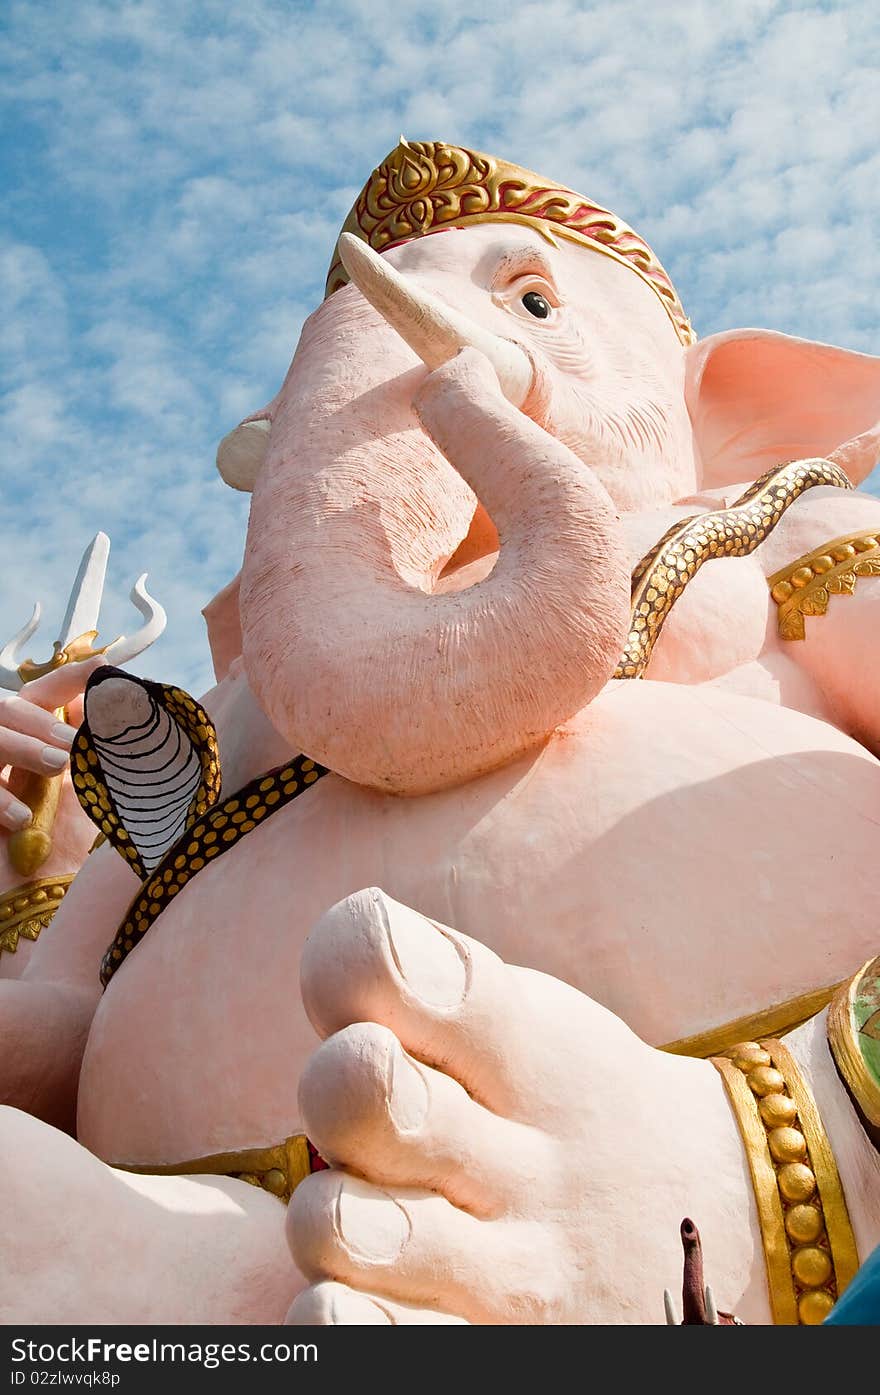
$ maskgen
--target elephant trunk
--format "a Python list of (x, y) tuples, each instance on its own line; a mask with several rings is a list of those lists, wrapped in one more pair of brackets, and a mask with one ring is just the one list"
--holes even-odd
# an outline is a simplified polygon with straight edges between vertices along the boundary
[[(476, 350), (463, 348), (467, 329), (458, 317), (444, 327), (458, 356), (427, 376), (411, 350), (352, 285), (334, 294), (308, 323), (274, 416), (269, 453), (255, 486), (242, 584), (244, 655), (251, 683), (274, 724), (295, 746), (351, 780), (391, 793), (415, 795), (459, 783), (505, 763), (538, 743), (591, 700), (611, 677), (625, 637), (629, 608), (629, 580), (619, 521), (606, 491), (577, 457), (509, 401), (498, 388), (506, 372), (509, 394), (529, 397), (515, 356), (502, 351), (501, 372), (487, 333)], [(479, 502), (499, 531), (500, 554), (491, 574), (463, 591), (437, 594), (434, 587), (446, 562), (467, 535)]]

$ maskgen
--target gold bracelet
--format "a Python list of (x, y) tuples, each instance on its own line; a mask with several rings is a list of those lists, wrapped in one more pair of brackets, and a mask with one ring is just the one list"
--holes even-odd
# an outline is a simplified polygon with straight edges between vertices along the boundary
[(833, 1058), (871, 1140), (880, 1148), (880, 956), (866, 963), (851, 980), (841, 987), (830, 1004), (827, 1021), (827, 1036)]
[(73, 879), (73, 875), (64, 875), (42, 879), (17, 886), (0, 897), (0, 955), (5, 951), (16, 953), (20, 938), (36, 941), (42, 929), (47, 927), (61, 903)]
[(776, 1039), (737, 1044), (722, 1057), (711, 1058), (725, 1081), (744, 1143), (755, 1193), (767, 1269), (769, 1294), (774, 1323), (784, 1325), (816, 1325), (823, 1321), (858, 1269), (858, 1255), (837, 1168), (810, 1089), (788, 1049)]

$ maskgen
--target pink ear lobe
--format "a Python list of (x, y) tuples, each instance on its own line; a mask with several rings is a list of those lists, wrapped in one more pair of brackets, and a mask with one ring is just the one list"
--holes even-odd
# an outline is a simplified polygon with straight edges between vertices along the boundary
[(742, 329), (708, 337), (687, 352), (686, 399), (693, 426), (704, 489), (749, 482), (774, 464), (791, 459), (833, 456), (858, 485), (880, 459), (880, 358), (762, 330)]

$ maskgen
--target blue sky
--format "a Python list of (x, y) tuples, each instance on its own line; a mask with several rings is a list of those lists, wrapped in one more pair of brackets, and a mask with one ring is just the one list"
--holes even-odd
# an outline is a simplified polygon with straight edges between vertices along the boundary
[(7, 0), (0, 23), (0, 99), (4, 108), (0, 245), (0, 469), (4, 546), (0, 555), (0, 632), (17, 630), (39, 595), (48, 613), (39, 658), (56, 630), (79, 554), (99, 526), (113, 541), (102, 632), (108, 640), (137, 619), (124, 598), (140, 570), (169, 611), (168, 633), (138, 665), (140, 671), (203, 690), (211, 678), (200, 608), (239, 568), (248, 501), (221, 485), (213, 464), (217, 441), (240, 419), (273, 396), (289, 364), (303, 318), (318, 303), (337, 230), (359, 186), (399, 137), (452, 140), (531, 166), (609, 206), (636, 226), (666, 263), (699, 334), (748, 323), (880, 354), (880, 148), (880, 13), (873, 4), (695, 0), (456, 4), (419, 0), (393, 7), (363, 0), (308, 4), (255, 0), (239, 7), (207, 0), (143, 0), (139, 3)]

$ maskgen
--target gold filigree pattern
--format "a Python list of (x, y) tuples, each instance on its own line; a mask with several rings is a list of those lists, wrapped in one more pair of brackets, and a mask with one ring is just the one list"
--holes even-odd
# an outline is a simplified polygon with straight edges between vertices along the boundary
[(758, 1208), (774, 1323), (784, 1325), (817, 1325), (823, 1321), (858, 1269), (859, 1258), (836, 1165), (811, 1092), (789, 1050), (776, 1039), (741, 1042), (720, 1057), (712, 1058), (727, 1087), (746, 1150)]
[[(555, 233), (611, 257), (634, 270), (659, 297), (683, 345), (695, 342), (694, 334), (672, 282), (651, 248), (633, 229), (614, 214), (564, 186), (557, 185), (530, 171), (490, 156), (442, 142), (411, 143), (404, 140), (370, 176), (341, 229), (360, 237), (378, 252), (427, 234), (476, 222), (507, 221), (529, 224), (544, 235)], [(328, 296), (349, 281), (336, 245), (325, 289)]]
[(494, 160), (460, 148), (439, 144), (402, 144), (373, 174), (356, 205), (359, 224), (376, 250), (419, 236), (455, 219), (488, 212), (498, 203), (491, 189)]
[(778, 634), (784, 640), (803, 640), (805, 636), (805, 617), (825, 615), (832, 595), (853, 595), (859, 578), (880, 576), (880, 535), (875, 531), (837, 537), (768, 577), (772, 597), (778, 608)]
[(64, 898), (73, 879), (73, 874), (47, 878), (16, 887), (0, 897), (0, 955), (4, 952), (15, 953), (21, 938), (36, 942), (41, 931), (48, 926)]
[(674, 604), (703, 564), (715, 557), (750, 555), (769, 535), (784, 513), (804, 491), (821, 484), (851, 489), (853, 485), (840, 467), (825, 459), (807, 459), (775, 466), (762, 475), (731, 507), (686, 518), (672, 526), (635, 569), (632, 576), (631, 608), (631, 629), (614, 677), (619, 679), (642, 678), (664, 624)]

